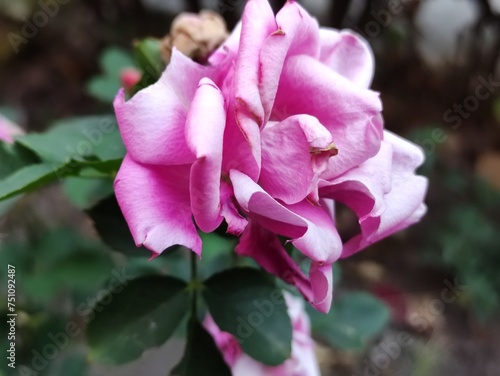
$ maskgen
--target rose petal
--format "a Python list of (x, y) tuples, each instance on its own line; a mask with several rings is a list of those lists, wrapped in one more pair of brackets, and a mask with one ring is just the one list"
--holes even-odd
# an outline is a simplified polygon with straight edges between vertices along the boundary
[(130, 99), (126, 101), (124, 90), (119, 91), (114, 103), (115, 110), (121, 134), (125, 145), (133, 159), (142, 163), (161, 164), (168, 165), (189, 163), (194, 161), (195, 157), (187, 146), (185, 136), (185, 122), (189, 107), (200, 80), (204, 77), (214, 77), (217, 73), (212, 69), (198, 64), (174, 49), (171, 61), (162, 75), (158, 82), (138, 92)]
[(364, 88), (370, 87), (374, 72), (374, 58), (373, 53), (368, 43), (359, 35), (349, 30), (338, 31), (333, 29), (325, 28), (320, 29), (321, 48), (320, 61), (334, 71), (347, 78), (356, 84)]
[[(427, 179), (423, 177), (414, 175), (414, 171), (423, 161), (423, 151), (415, 145), (389, 132), (384, 131), (385, 138), (380, 151), (377, 155), (343, 177), (331, 182), (328, 187), (321, 188), (321, 194), (342, 202), (353, 209), (358, 216), (361, 229), (361, 233), (348, 241), (344, 246), (342, 257), (346, 257), (362, 249), (375, 242), (415, 223), (425, 214), (426, 208), (423, 202), (427, 188)], [(377, 171), (378, 174), (367, 174), (368, 170)], [(390, 178), (390, 186), (386, 179)]]
[(318, 267), (316, 263), (312, 263), (310, 271), (312, 280), (308, 280), (299, 267), (286, 251), (275, 233), (266, 229), (255, 221), (251, 221), (243, 233), (237, 246), (236, 251), (239, 255), (252, 257), (258, 263), (267, 271), (275, 275), (289, 284), (294, 285), (315, 308), (323, 312), (327, 312), (331, 304), (332, 278), (328, 278), (324, 273), (328, 273), (328, 267), (331, 275), (331, 266)]
[(208, 61), (210, 65), (215, 66), (222, 64), (226, 59), (234, 57), (237, 55), (238, 51), (241, 34), (242, 23), (238, 22), (229, 36), (223, 44), (209, 57)]
[(237, 99), (236, 110), (255, 120), (259, 126), (263, 124), (263, 109), (258, 86), (260, 65), (259, 60), (261, 47), (264, 41), (270, 34), (276, 30), (276, 23), (273, 12), (267, 0), (249, 0), (244, 11), (242, 19), (242, 26), (239, 50), (236, 63), (235, 86), (236, 89), (235, 94)]
[(231, 367), (233, 367), (237, 360), (243, 353), (237, 339), (230, 333), (221, 331), (213, 319), (211, 315), (207, 314), (203, 321), (203, 325), (213, 338), (217, 346), (221, 352), (223, 356), (226, 363)]
[(186, 122), (186, 138), (189, 147), (197, 159), (192, 165), (190, 175), (190, 186), (191, 208), (198, 227), (205, 232), (212, 232), (222, 223), (221, 208), (221, 198), (220, 194), (223, 140), (223, 136), (226, 118), (226, 113), (224, 107), (224, 99), (221, 92), (210, 79), (206, 78), (201, 80), (190, 107)]
[(264, 42), (260, 56), (261, 76), (259, 82), (259, 90), (265, 112), (265, 122), (269, 119), (275, 98), (281, 73), (287, 56), (296, 55), (307, 55), (315, 58), (319, 58), (319, 49), (320, 43), (319, 26), (316, 19), (312, 17), (296, 2), (288, 1), (278, 13), (276, 17), (277, 28)]
[(331, 264), (339, 258), (342, 251), (342, 242), (335, 226), (332, 218), (327, 207), (315, 206), (305, 200), (301, 202), (293, 205), (287, 205), (287, 208), (307, 223), (308, 228), (306, 232), (302, 237), (292, 240), (292, 243), (305, 255), (319, 265)]
[(266, 192), (275, 198), (283, 201), (289, 205), (303, 200), (310, 195), (309, 199), (316, 202), (318, 201), (317, 187), (320, 174), (328, 167), (328, 159), (337, 152), (330, 132), (320, 124), (316, 118), (308, 115), (296, 115), (288, 118), (281, 122), (265, 128), (262, 132), (262, 167), (259, 182)]
[(118, 202), (126, 219), (135, 242), (138, 246), (143, 245), (155, 253), (160, 254), (167, 248), (173, 245), (179, 244), (191, 249), (200, 256), (201, 253), (201, 240), (198, 235), (194, 224), (192, 220), (189, 195), (189, 166), (184, 165), (174, 166), (161, 166), (145, 165), (134, 161), (130, 155), (126, 155), (115, 180), (115, 191)]
[(295, 56), (288, 59), (282, 74), (273, 113), (284, 116), (306, 113), (316, 117), (332, 134), (335, 144), (339, 151), (338, 155), (330, 160), (330, 165), (325, 179), (336, 177), (363, 162), (377, 153), (380, 147), (383, 126), (380, 115), (381, 103), (377, 93), (361, 88), (345, 78), (334, 72), (321, 63), (307, 56)]
[(234, 188), (234, 194), (241, 208), (246, 211), (249, 217), (257, 221), (268, 229), (278, 234), (292, 238), (298, 238), (305, 234), (307, 230), (307, 223), (301, 218), (283, 206), (274, 199), (250, 178), (246, 175), (236, 170), (231, 170), (230, 174), (230, 178)]
[(240, 215), (236, 206), (234, 196), (233, 190), (230, 184), (225, 181), (221, 181), (221, 199), (222, 207), (221, 214), (225, 219), (227, 223), (228, 227), (227, 232), (239, 236), (243, 232), (247, 225), (248, 221)]

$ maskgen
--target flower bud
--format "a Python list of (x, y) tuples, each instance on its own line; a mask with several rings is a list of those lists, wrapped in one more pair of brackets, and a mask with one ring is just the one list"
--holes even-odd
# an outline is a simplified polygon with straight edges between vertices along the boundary
[(218, 13), (210, 11), (203, 11), (198, 14), (190, 13), (182, 13), (173, 20), (171, 27), (170, 34), (163, 39), (162, 44), (162, 57), (168, 65), (174, 47), (184, 54), (199, 62), (205, 62), (212, 52), (224, 42), (228, 36), (228, 33), (224, 19)]

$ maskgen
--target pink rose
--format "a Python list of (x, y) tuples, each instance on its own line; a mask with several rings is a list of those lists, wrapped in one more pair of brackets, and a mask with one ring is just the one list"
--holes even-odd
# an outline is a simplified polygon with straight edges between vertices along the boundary
[[(366, 42), (352, 32), (319, 28), (317, 21), (294, 1), (288, 1), (275, 18), (267, 0), (249, 0), (242, 21), (221, 47), (210, 56), (207, 65), (200, 65), (174, 49), (171, 61), (159, 81), (126, 101), (123, 90), (117, 95), (114, 105), (123, 139), (128, 151), (115, 182), (116, 195), (136, 243), (158, 253), (175, 244), (181, 244), (201, 255), (201, 241), (195, 225), (204, 232), (214, 231), (225, 219), (230, 233), (242, 236), (236, 250), (241, 255), (251, 256), (266, 269), (293, 285), (320, 311), (328, 312), (332, 298), (332, 264), (341, 257), (346, 257), (385, 237), (418, 221), (427, 210), (423, 202), (427, 185), (426, 179), (415, 175), (415, 169), (423, 162), (423, 153), (417, 146), (383, 129), (382, 106), (378, 93), (368, 90), (373, 73), (373, 56)], [(361, 233), (343, 244), (335, 226), (334, 201), (343, 202), (359, 216)], [(288, 239), (312, 262), (307, 276), (284, 249), (278, 235)]]
[(6, 142), (9, 143), (13, 143), (14, 141), (14, 136), (17, 135), (21, 134), (24, 132), (18, 126), (2, 115), (0, 113), (0, 141)]
[(302, 300), (287, 293), (284, 294), (293, 329), (292, 346), (292, 353), (291, 358), (285, 361), (282, 365), (275, 367), (267, 366), (258, 362), (244, 353), (242, 351), (237, 339), (227, 332), (222, 332), (209, 314), (204, 321), (204, 325), (208, 332), (212, 335), (217, 346), (223, 355), (226, 362), (231, 369), (233, 376), (319, 376), (320, 374), (314, 351), (315, 347), (314, 342), (310, 336), (310, 324), (309, 319), (304, 309)]

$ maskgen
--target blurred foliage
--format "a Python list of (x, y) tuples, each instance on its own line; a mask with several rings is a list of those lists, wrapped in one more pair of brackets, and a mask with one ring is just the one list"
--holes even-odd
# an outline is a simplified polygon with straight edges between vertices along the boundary
[[(480, 319), (487, 319), (500, 309), (500, 276), (497, 271), (500, 264), (500, 238), (497, 233), (500, 226), (500, 193), (485, 181), (475, 176), (473, 172), (466, 173), (449, 167), (445, 160), (445, 154), (438, 147), (435, 153), (427, 154), (426, 161), (420, 172), (429, 177), (430, 185), (427, 201), (429, 211), (422, 225), (416, 229), (419, 235), (416, 239), (426, 252), (423, 259), (432, 264), (440, 266), (457, 276), (460, 283), (467, 286), (464, 296), (459, 297), (461, 301), (469, 306)], [(414, 134), (415, 138), (424, 139), (431, 133), (431, 127)]]
[(123, 69), (135, 67), (135, 62), (131, 55), (125, 50), (115, 47), (108, 47), (99, 57), (102, 74), (91, 78), (87, 84), (87, 90), (90, 95), (97, 99), (106, 103), (112, 103), (118, 91), (122, 85), (121, 82), (120, 75)]
[(382, 302), (369, 293), (363, 292), (346, 292), (341, 294), (335, 299), (330, 312), (326, 315), (320, 313), (312, 308), (308, 307), (308, 312), (311, 318), (313, 334), (317, 337), (333, 347), (346, 350), (361, 350), (365, 349), (369, 342), (380, 334), (389, 323), (390, 316), (390, 312), (387, 306)]
[(12, 145), (0, 143), (0, 157), (8, 163), (3, 163), (0, 172), (0, 200), (12, 197), (21, 193), (31, 191), (54, 181), (61, 180), (65, 177), (70, 176), (98, 178), (107, 178), (114, 177), (121, 163), (125, 150), (114, 117), (110, 115), (102, 115), (67, 119), (56, 122), (46, 133), (20, 135), (16, 137), (16, 142)]

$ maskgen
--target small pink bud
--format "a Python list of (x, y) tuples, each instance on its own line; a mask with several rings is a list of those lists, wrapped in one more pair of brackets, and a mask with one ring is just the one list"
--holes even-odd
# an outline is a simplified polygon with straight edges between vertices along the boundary
[(132, 90), (133, 87), (141, 80), (142, 76), (142, 74), (138, 69), (134, 68), (125, 68), (121, 70), (120, 75), (120, 79), (123, 86), (127, 92)]

